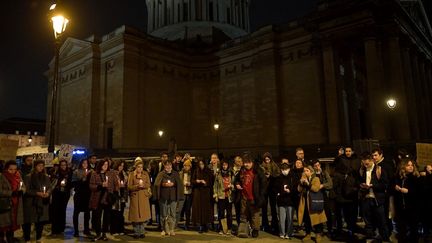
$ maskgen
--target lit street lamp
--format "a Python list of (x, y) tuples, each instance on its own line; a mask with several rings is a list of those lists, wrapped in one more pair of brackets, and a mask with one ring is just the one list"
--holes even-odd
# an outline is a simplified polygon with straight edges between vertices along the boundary
[(392, 111), (395, 107), (396, 109), (397, 102), (394, 98), (389, 98), (386, 103), (389, 109), (390, 108)]
[(218, 131), (220, 127), (221, 126), (217, 123), (216, 122), (213, 126), (214, 129), (216, 133), (216, 147), (217, 153), (219, 156), (219, 135)]
[(55, 40), (55, 58), (53, 78), (53, 83), (51, 95), (51, 111), (49, 121), (50, 128), (49, 132), (49, 136), (48, 153), (54, 153), (54, 148), (55, 132), (56, 114), (57, 92), (59, 80), (58, 71), (59, 73), (59, 51), (61, 44), (61, 37), (64, 32), (69, 21), (69, 19), (63, 15), (59, 8), (56, 4), (52, 4), (49, 10), (50, 14), (50, 19), (53, 28)]
[(160, 130), (158, 132), (159, 137), (162, 137), (164, 133), (164, 131)]

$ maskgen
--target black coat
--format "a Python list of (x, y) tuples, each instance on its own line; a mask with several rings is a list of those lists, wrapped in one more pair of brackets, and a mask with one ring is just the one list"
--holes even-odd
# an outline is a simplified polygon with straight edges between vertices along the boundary
[[(297, 183), (294, 182), (294, 176), (292, 172), (290, 171), (286, 176), (282, 174), (278, 177), (275, 179), (274, 188), (274, 189), (277, 193), (277, 205), (281, 207), (291, 206), (294, 207), (296, 206), (294, 198), (294, 195), (297, 191), (297, 187), (293, 186)], [(284, 190), (284, 189), (285, 184), (290, 191), (289, 193)]]
[(419, 205), (419, 201), (418, 199), (420, 191), (419, 183), (420, 179), (409, 173), (406, 178), (395, 178), (395, 185), (408, 189), (408, 193), (405, 194), (401, 192), (395, 190), (394, 195), (394, 203), (396, 214), (405, 210), (413, 214), (417, 215)]
[[(255, 178), (254, 176), (253, 187), (253, 192), (254, 200), (253, 204), (257, 207), (261, 208), (264, 205), (267, 186), (267, 179), (264, 173), (264, 170), (258, 165), (256, 163), (252, 169), (254, 172)], [(242, 186), (243, 188), (243, 180), (244, 182), (243, 173), (247, 170), (243, 167), (238, 175), (239, 178), (236, 179), (236, 185), (238, 184)]]
[[(387, 175), (385, 170), (381, 169), (381, 167), (376, 165), (375, 165), (373, 171), (372, 169), (370, 185), (371, 184), (372, 184), (372, 188), (376, 199), (378, 204), (384, 204), (386, 200), (387, 195), (387, 191), (389, 183)], [(363, 167), (360, 170), (360, 184), (362, 183), (366, 183), (366, 169), (367, 168)], [(360, 199), (364, 199), (367, 194), (368, 194), (369, 190), (360, 189)], [(381, 174), (379, 178), (378, 178), (377, 174), (377, 170), (381, 170)]]
[(74, 209), (78, 211), (78, 212), (82, 212), (89, 211), (89, 207), (88, 207), (90, 199), (91, 192), (89, 186), (90, 179), (91, 175), (89, 172), (87, 176), (85, 176), (85, 171), (81, 169), (78, 169), (74, 171), (72, 178), (72, 184), (74, 188), (75, 193), (74, 194)]

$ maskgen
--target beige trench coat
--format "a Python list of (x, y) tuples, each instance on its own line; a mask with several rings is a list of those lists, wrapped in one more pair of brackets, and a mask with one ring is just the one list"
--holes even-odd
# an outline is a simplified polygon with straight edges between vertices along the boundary
[[(318, 213), (309, 213), (312, 226), (317, 225), (323, 223), (325, 223), (327, 220), (324, 210), (322, 212)], [(301, 197), (298, 212), (298, 222), (300, 226), (303, 222), (303, 219), (305, 206), (308, 206), (308, 210), (310, 205), (305, 205), (306, 201), (306, 199), (303, 193), (301, 193)], [(321, 185), (320, 181), (318, 177), (314, 177), (311, 182), (311, 186), (310, 190), (314, 192), (318, 192), (320, 189), (320, 185)], [(302, 192), (303, 188), (299, 185), (299, 191)]]
[[(151, 218), (149, 198), (151, 196), (149, 192), (149, 188), (151, 187), (149, 175), (147, 171), (143, 171), (141, 175), (137, 175), (135, 171), (130, 173), (128, 179), (128, 187), (130, 199), (129, 212), (129, 220), (132, 222), (145, 222)], [(139, 188), (139, 183), (140, 179), (143, 180), (143, 188)]]

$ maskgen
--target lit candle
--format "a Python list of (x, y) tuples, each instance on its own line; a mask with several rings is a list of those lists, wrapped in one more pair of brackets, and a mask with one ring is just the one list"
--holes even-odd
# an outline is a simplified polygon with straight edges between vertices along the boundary
[(284, 189), (287, 189), (287, 185), (284, 185)]
[(140, 186), (141, 185), (143, 184), (143, 180), (141, 178), (139, 181)]
[(43, 186), (43, 192), (45, 195), (46, 191), (46, 186)]
[(66, 180), (64, 178), (61, 182), (61, 186), (65, 186), (66, 182)]
[(20, 181), (20, 189), (22, 189), (23, 185), (23, 181)]
[(88, 173), (88, 169), (86, 167), (85, 171), (86, 175)]
[(167, 183), (171, 183), (171, 180), (167, 180)]
[(108, 182), (108, 176), (105, 176), (106, 182)]
[(121, 185), (124, 185), (124, 181), (122, 179), (120, 182)]

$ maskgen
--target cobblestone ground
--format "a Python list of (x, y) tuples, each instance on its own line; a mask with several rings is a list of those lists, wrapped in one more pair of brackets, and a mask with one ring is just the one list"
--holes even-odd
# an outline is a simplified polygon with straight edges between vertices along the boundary
[[(233, 236), (220, 235), (216, 232), (210, 231), (208, 233), (200, 234), (195, 231), (185, 231), (181, 229), (178, 229), (175, 236), (161, 236), (159, 231), (156, 230), (156, 226), (146, 226), (146, 238), (137, 240), (128, 235), (112, 235), (108, 234), (109, 242), (157, 242), (164, 243), (162, 242), (191, 243), (216, 242), (258, 242), (262, 243), (281, 242), (302, 242), (302, 237), (301, 233), (290, 240), (286, 239), (281, 239), (278, 237), (261, 231), (258, 238), (252, 238), (244, 239)], [(43, 234), (43, 243), (60, 242), (91, 242), (91, 239), (85, 238), (82, 234), (80, 238), (73, 238), (73, 226), (72, 222), (73, 204), (73, 200), (70, 200), (67, 210), (66, 230), (64, 235), (55, 237), (49, 236), (50, 230), (50, 225), (46, 225)], [(15, 237), (22, 242), (22, 230), (15, 232)], [(127, 224), (126, 229), (130, 234), (132, 231), (132, 225)], [(82, 224), (83, 216), (80, 214), (80, 230), (82, 231), (83, 226)], [(327, 237), (323, 237), (323, 242), (338, 242), (336, 241), (330, 241)], [(34, 234), (32, 234), (32, 242), (34, 242)], [(347, 240), (347, 242), (355, 242), (354, 240)], [(361, 240), (356, 242), (367, 242)], [(127, 208), (125, 214), (127, 216)], [(397, 242), (395, 239), (393, 242)]]

